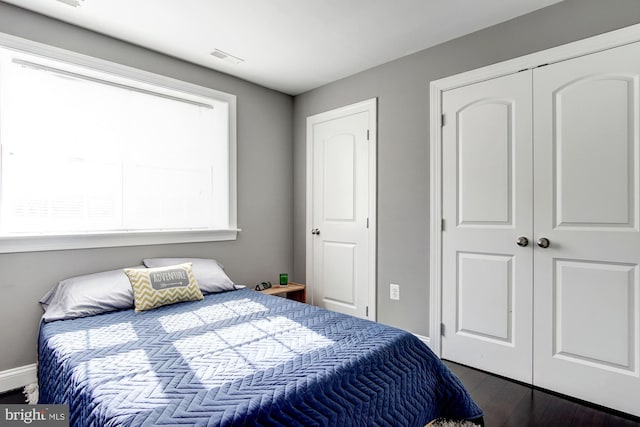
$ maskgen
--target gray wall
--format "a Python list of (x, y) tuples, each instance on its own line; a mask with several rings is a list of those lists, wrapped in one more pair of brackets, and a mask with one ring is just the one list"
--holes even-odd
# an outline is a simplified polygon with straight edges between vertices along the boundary
[[(567, 0), (551, 7), (384, 65), (296, 97), (293, 101), (290, 97), (235, 78), (41, 16), (0, 2), (0, 31), (235, 94), (238, 98), (238, 224), (243, 230), (235, 242), (149, 246), (0, 255), (0, 371), (35, 362), (36, 337), (40, 310), (36, 302), (53, 284), (66, 277), (137, 264), (142, 258), (156, 256), (194, 256), (216, 258), (224, 264), (229, 275), (238, 283), (255, 283), (266, 279), (275, 280), (281, 271), (291, 271), (293, 280), (305, 280), (305, 118), (309, 115), (373, 97), (379, 97), (378, 178), (378, 320), (424, 335), (428, 335), (429, 162), (428, 83), (432, 80), (640, 22), (640, 0)], [(401, 283), (401, 302), (388, 300), (389, 282)]]
[(194, 244), (185, 244), (14, 254), (0, 254), (0, 371), (35, 362), (38, 321), (41, 314), (37, 301), (54, 284), (65, 277), (139, 264), (144, 257), (163, 256), (188, 256), (214, 258), (222, 262), (231, 278), (238, 283), (258, 283), (263, 280), (275, 281), (279, 272), (292, 271), (292, 97), (247, 82), (57, 21), (0, 2), (0, 32), (10, 34), (142, 69), (237, 95), (238, 149), (238, 224), (241, 229), (237, 241)]
[[(305, 214), (305, 184), (306, 162), (305, 120), (307, 116), (374, 97), (378, 97), (378, 248), (377, 301), (378, 321), (428, 336), (429, 307), (429, 82), (444, 77), (563, 44), (640, 22), (640, 0), (566, 0), (558, 4), (366, 71), (295, 97), (294, 106), (294, 279), (301, 281), (305, 279)], [(401, 284), (401, 300), (392, 302), (389, 298), (389, 283)]]

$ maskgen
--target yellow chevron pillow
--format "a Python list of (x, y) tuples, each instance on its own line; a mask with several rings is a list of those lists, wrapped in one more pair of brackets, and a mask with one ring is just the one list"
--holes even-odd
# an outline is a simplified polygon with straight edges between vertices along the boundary
[(186, 301), (202, 300), (203, 296), (192, 271), (192, 263), (186, 263), (177, 265), (154, 268), (127, 268), (123, 270), (128, 277), (133, 289), (135, 312), (149, 310), (161, 306)]

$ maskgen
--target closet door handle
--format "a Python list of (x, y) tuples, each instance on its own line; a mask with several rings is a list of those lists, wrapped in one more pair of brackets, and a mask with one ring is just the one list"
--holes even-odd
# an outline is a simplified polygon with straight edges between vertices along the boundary
[(521, 236), (517, 238), (516, 243), (517, 245), (521, 247), (525, 247), (528, 246), (529, 242), (529, 241), (526, 237), (522, 236)]
[(548, 248), (550, 245), (550, 241), (546, 237), (542, 237), (537, 240), (537, 245), (541, 248)]

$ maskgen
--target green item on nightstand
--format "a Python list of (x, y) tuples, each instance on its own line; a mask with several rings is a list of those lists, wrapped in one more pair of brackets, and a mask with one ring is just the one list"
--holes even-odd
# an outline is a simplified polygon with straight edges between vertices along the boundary
[(280, 286), (287, 286), (288, 284), (288, 274), (286, 273), (281, 273), (280, 275), (279, 282)]

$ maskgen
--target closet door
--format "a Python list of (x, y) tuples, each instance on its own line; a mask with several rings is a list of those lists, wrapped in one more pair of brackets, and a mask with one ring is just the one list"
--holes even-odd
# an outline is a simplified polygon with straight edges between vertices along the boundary
[(442, 357), (526, 382), (531, 382), (532, 354), (532, 244), (526, 245), (524, 240), (532, 238), (532, 128), (531, 73), (527, 71), (445, 92), (443, 98), (445, 117), (443, 133), (443, 216), (445, 223), (443, 234), (443, 321), (445, 332), (442, 338)]
[(639, 204), (640, 180), (639, 113), (640, 45), (636, 43), (540, 68), (534, 69), (534, 174), (535, 240), (546, 238), (550, 245), (542, 248), (534, 242), (534, 384), (539, 386), (640, 416), (640, 237)]

